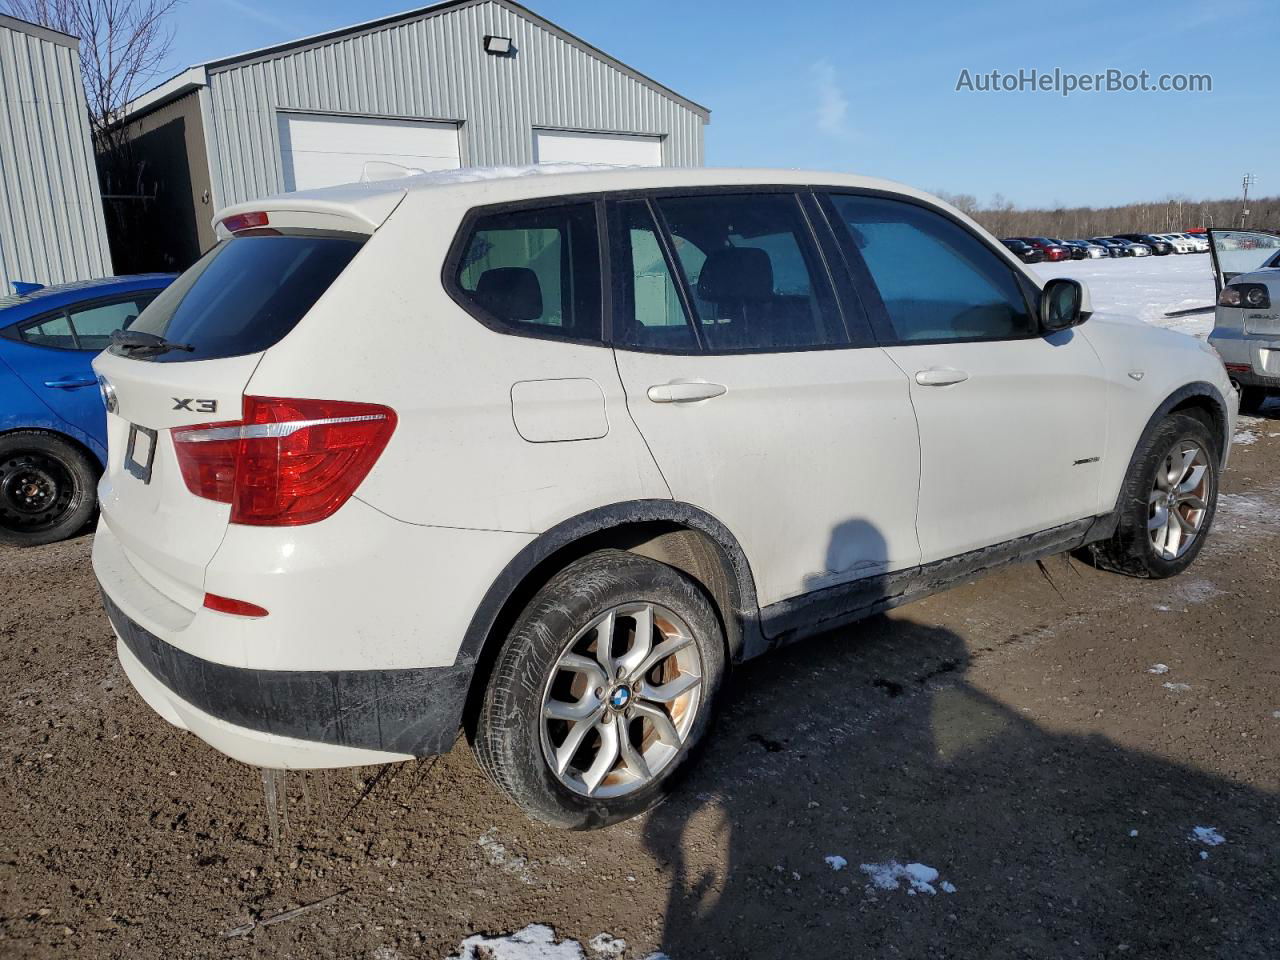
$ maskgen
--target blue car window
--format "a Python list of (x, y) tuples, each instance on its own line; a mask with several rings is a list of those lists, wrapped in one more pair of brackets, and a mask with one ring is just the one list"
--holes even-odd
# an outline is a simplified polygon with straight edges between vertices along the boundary
[(111, 334), (116, 330), (128, 328), (155, 295), (150, 294), (110, 303), (92, 305), (82, 309), (70, 309), (70, 315), (80, 349), (99, 351), (109, 346)]
[(19, 332), (21, 339), (34, 345), (67, 349), (76, 349), (76, 343), (69, 319), (64, 315), (58, 315), (22, 328)]

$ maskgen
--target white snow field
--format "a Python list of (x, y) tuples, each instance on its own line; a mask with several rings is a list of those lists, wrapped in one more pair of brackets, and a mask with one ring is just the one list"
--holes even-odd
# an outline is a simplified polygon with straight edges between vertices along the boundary
[(1087, 283), (1095, 312), (1132, 317), (1140, 321), (1170, 328), (1204, 339), (1213, 328), (1213, 311), (1178, 317), (1165, 317), (1166, 312), (1213, 306), (1215, 294), (1210, 256), (1205, 253), (1156, 257), (1068, 261), (1030, 265), (1030, 269), (1043, 278), (1068, 277)]

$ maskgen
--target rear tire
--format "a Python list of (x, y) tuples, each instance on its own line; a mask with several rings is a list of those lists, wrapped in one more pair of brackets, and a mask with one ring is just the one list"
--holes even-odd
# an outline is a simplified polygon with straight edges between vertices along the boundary
[(1269, 396), (1269, 392), (1266, 388), (1254, 386), (1243, 386), (1240, 392), (1240, 412), (1250, 415), (1260, 413)]
[(1185, 570), (1198, 556), (1213, 521), (1218, 493), (1220, 455), (1212, 434), (1201, 420), (1184, 414), (1173, 414), (1162, 420), (1136, 453), (1120, 497), (1118, 528), (1112, 537), (1088, 548), (1097, 567), (1131, 576), (1156, 579), (1171, 577)]
[(725, 636), (715, 611), (698, 584), (670, 566), (623, 551), (602, 550), (574, 562), (554, 576), (526, 607), (500, 652), (482, 701), (472, 744), (482, 770), (529, 816), (554, 826), (571, 829), (595, 829), (636, 816), (664, 800), (708, 731), (725, 668)]
[(96, 463), (80, 448), (55, 435), (39, 431), (18, 430), (0, 436), (0, 544), (27, 547), (57, 542), (78, 533), (93, 516), (97, 505), (95, 488), (98, 472)]

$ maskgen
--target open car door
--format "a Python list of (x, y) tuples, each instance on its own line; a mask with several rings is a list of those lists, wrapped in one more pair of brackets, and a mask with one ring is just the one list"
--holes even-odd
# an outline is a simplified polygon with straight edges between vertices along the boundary
[(1230, 282), (1234, 277), (1268, 267), (1280, 267), (1280, 234), (1275, 231), (1261, 230), (1253, 231), (1210, 228), (1208, 233), (1215, 284), (1215, 294), (1221, 294), (1224, 285)]

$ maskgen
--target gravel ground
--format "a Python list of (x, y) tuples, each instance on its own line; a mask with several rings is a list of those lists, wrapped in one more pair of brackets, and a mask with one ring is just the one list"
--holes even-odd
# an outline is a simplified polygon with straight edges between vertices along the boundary
[[(581, 944), (585, 955), (642, 958), (660, 949), (674, 959), (764, 957), (1274, 958), (1280, 956), (1280, 418), (1242, 421), (1217, 525), (1198, 564), (1182, 577), (1158, 583), (1111, 577), (1068, 560), (1020, 567), (781, 652), (736, 671), (725, 711), (699, 766), (673, 801), (642, 819), (596, 834), (563, 834), (527, 822), (480, 776), (464, 743), (447, 756), (390, 767), (291, 774), (277, 785), (284, 806), (274, 844), (260, 775), (165, 724), (133, 694), (116, 660), (87, 559), (91, 538), (24, 552), (0, 552), (0, 956), (448, 958), (472, 934), (507, 934), (538, 922)], [(575, 943), (554, 954), (508, 945), (470, 957), (581, 956)]]

